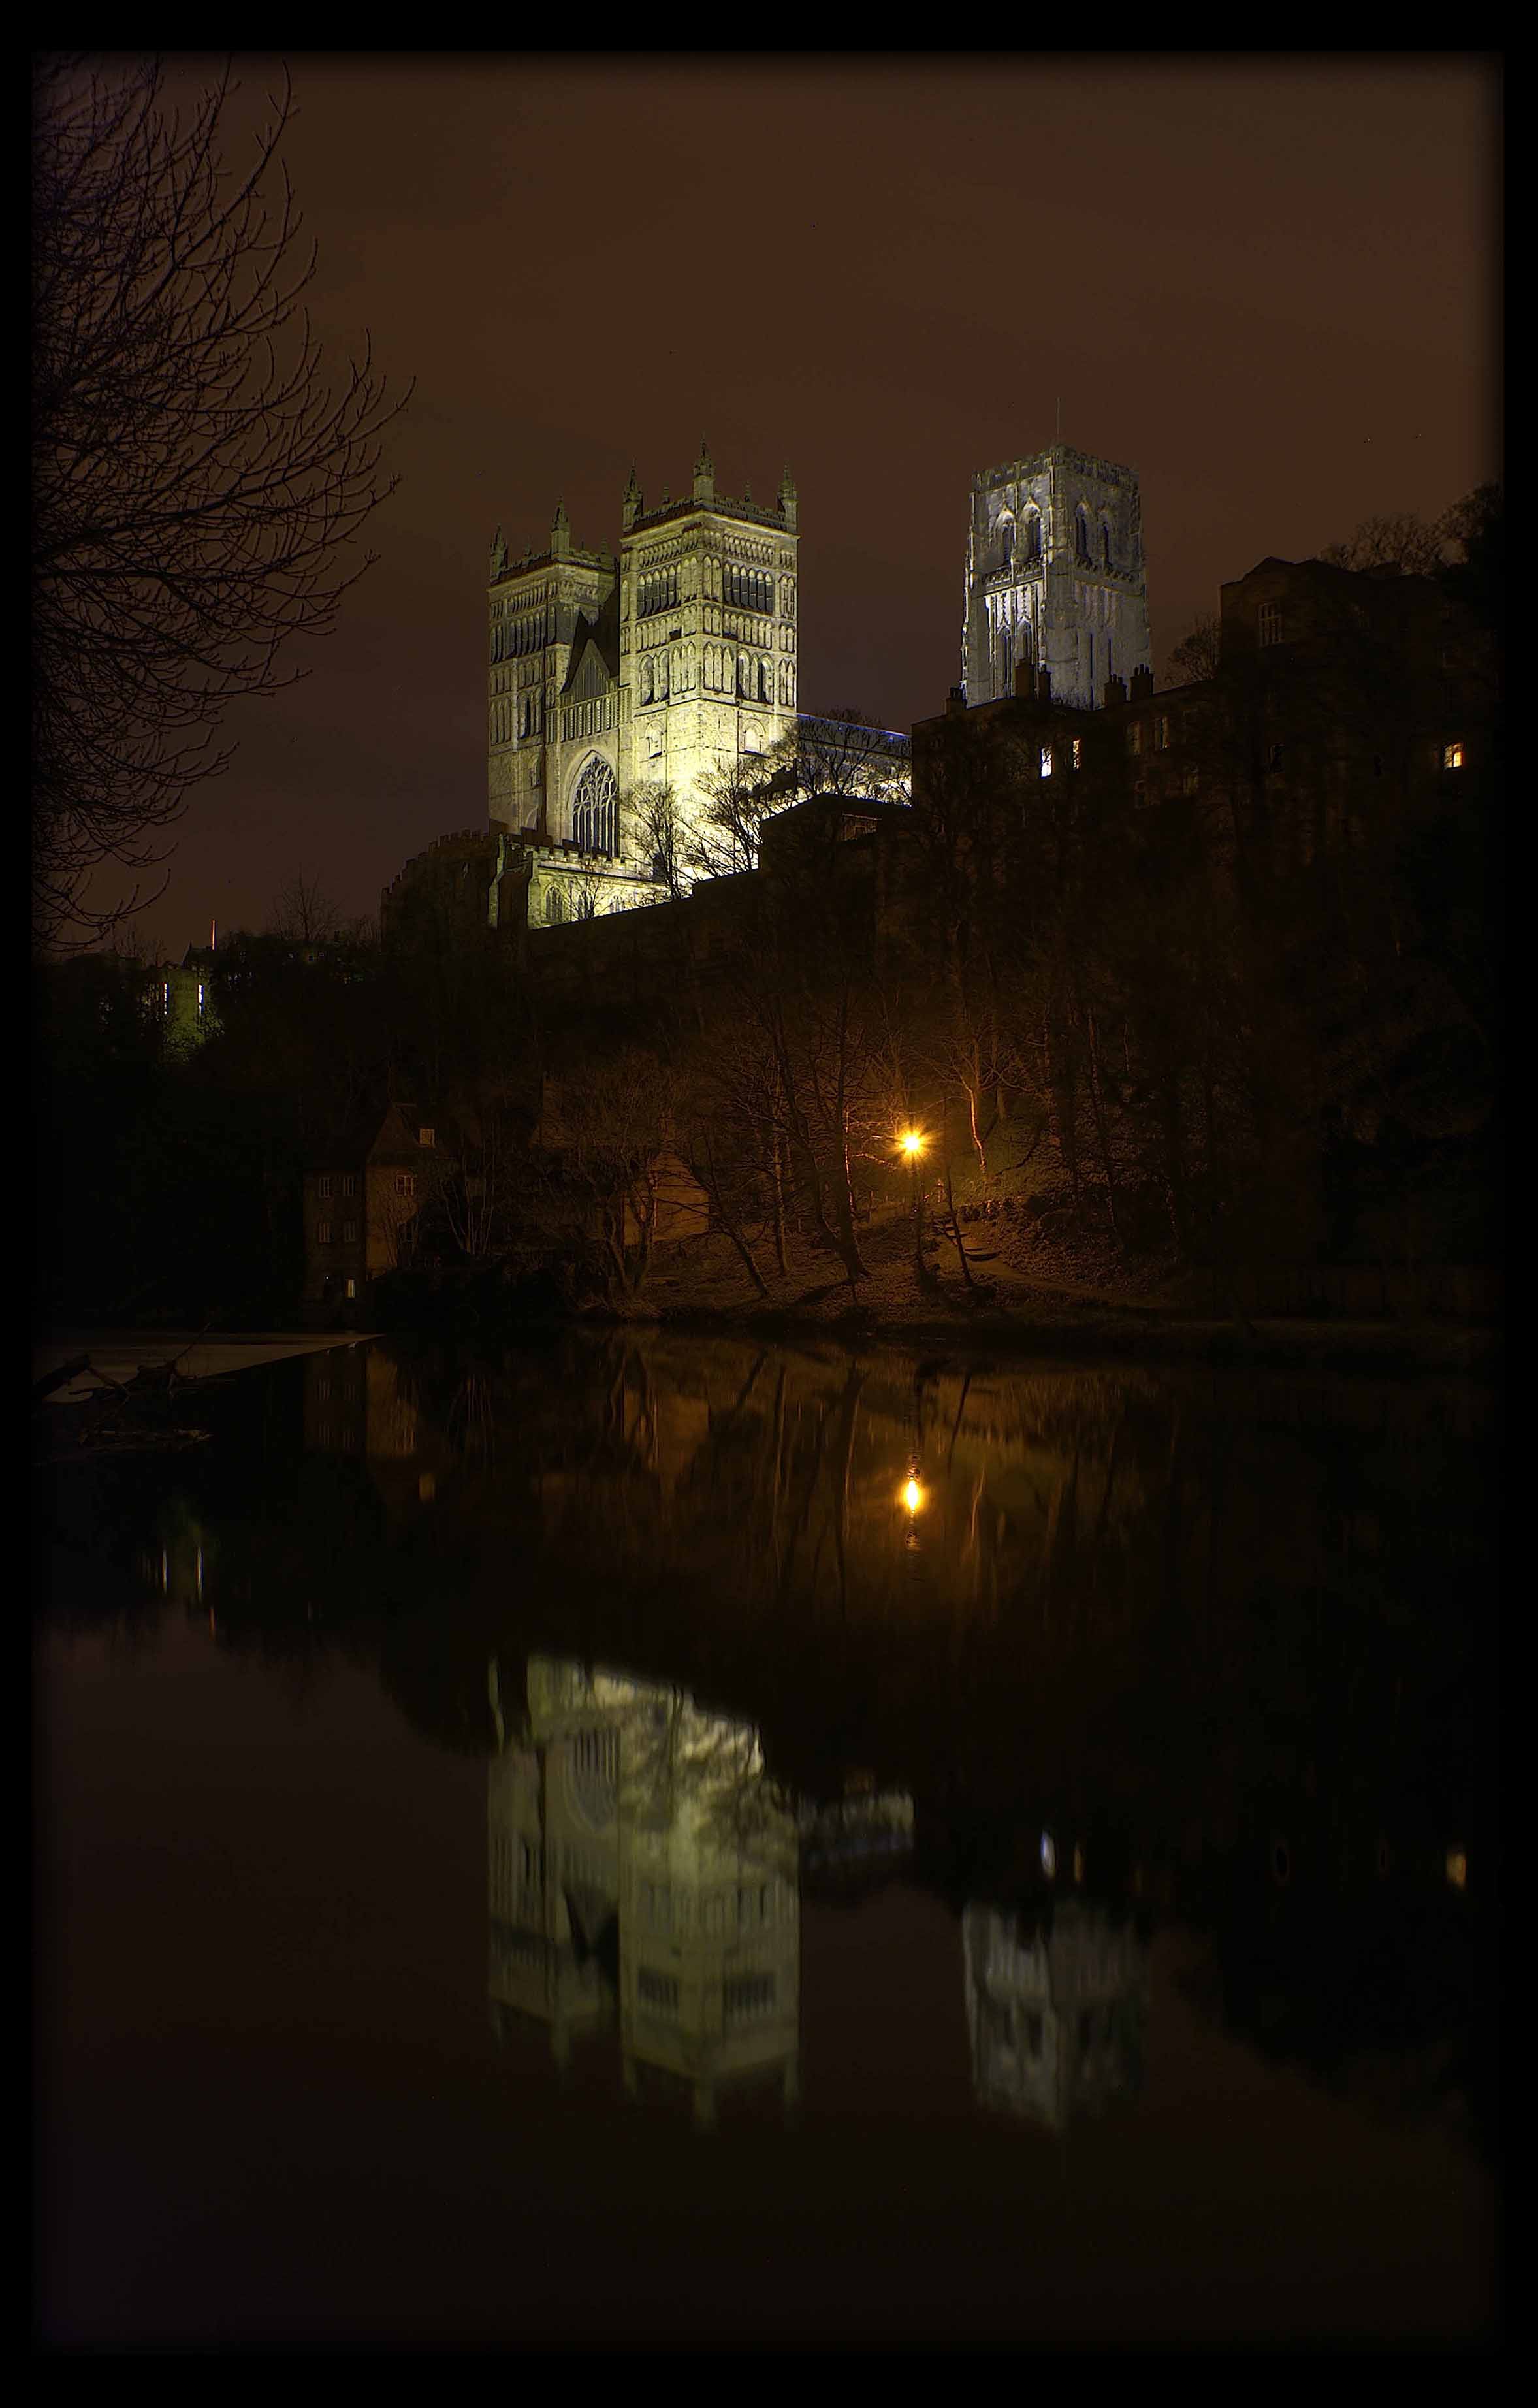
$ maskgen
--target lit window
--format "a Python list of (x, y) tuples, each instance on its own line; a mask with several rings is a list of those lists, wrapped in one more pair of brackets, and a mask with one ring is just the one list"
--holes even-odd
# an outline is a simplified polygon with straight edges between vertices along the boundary
[(433, 1126), (421, 1126), (419, 1130), (419, 1143), (423, 1148), (431, 1149), (436, 1146), (436, 1132)]
[(199, 982), (197, 985), (197, 1012), (200, 1019), (204, 1016), (205, 1007), (205, 989), (203, 982)]
[(1460, 769), (1464, 765), (1464, 749), (1461, 741), (1455, 740), (1445, 745), (1443, 749), (1443, 766), (1445, 769)]
[(1160, 716), (1156, 718), (1153, 724), (1153, 738), (1154, 748), (1157, 750), (1168, 749), (1170, 741), (1170, 723), (1167, 716)]
[(1075, 737), (1071, 739), (1071, 766), (1072, 770), (1077, 771), (1083, 767), (1083, 755), (1082, 739)]
[(1282, 641), (1282, 615), (1280, 606), (1275, 604), (1261, 605), (1258, 613), (1258, 641), (1261, 646), (1269, 646)]
[(1053, 753), (1050, 746), (1044, 746), (1041, 748), (1040, 762), (1040, 774), (1044, 778), (1053, 775)]
[(354, 1278), (349, 1277), (346, 1282), (346, 1296), (348, 1299), (354, 1299), (356, 1295), (356, 1282)]

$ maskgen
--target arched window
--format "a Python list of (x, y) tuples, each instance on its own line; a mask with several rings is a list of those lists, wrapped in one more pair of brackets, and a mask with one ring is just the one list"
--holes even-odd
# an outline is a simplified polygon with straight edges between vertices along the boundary
[(1108, 569), (1113, 568), (1112, 543), (1111, 531), (1108, 523), (1102, 520), (1100, 533), (1102, 566)]
[(640, 702), (645, 705), (654, 699), (654, 667), (651, 658), (647, 657), (642, 660), (640, 667)]
[(1042, 556), (1042, 523), (1039, 512), (1033, 509), (1028, 512), (1025, 528), (1024, 558), (1028, 563), (1038, 563)]
[(585, 762), (573, 796), (573, 838), (581, 851), (612, 855), (616, 852), (617, 792), (615, 775), (611, 766), (596, 753)]
[(1013, 518), (1006, 515), (999, 522), (1000, 566), (1006, 570), (1012, 567), (1014, 556), (1016, 529)]
[(749, 670), (750, 666), (746, 654), (740, 654), (737, 661), (736, 691), (739, 698), (747, 699), (750, 694)]
[(1075, 557), (1080, 564), (1088, 564), (1091, 558), (1086, 513), (1082, 504), (1075, 513)]
[(760, 660), (757, 666), (757, 697), (760, 702), (768, 703), (772, 700), (769, 680), (769, 665), (766, 660)]
[(564, 921), (566, 914), (565, 899), (559, 888), (553, 884), (546, 890), (544, 905), (544, 917), (547, 924), (555, 924)]

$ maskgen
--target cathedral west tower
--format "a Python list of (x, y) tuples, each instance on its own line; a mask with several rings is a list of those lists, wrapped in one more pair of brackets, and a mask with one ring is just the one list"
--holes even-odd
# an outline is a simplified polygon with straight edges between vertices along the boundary
[(977, 473), (971, 479), (962, 675), (968, 704), (1007, 697), (1015, 692), (1015, 669), (1022, 664), (1050, 671), (1053, 700), (1089, 709), (1100, 705), (1106, 681), (1151, 666), (1139, 492), (1136, 472), (1058, 443), (1025, 458)]
[(499, 535), (493, 542), (489, 581), (488, 810), (493, 830), (538, 850), (542, 859), (530, 898), (532, 917), (567, 917), (557, 882), (561, 872), (614, 880), (607, 909), (645, 898), (622, 890), (651, 872), (650, 862), (628, 861), (619, 797), (640, 784), (669, 784), (685, 824), (699, 805), (701, 781), (744, 756), (763, 753), (797, 724), (797, 494), (787, 468), (772, 506), (717, 494), (713, 462), (702, 443), (687, 497), (648, 509), (633, 472), (624, 496), (618, 554), (575, 546), (564, 507), (558, 507), (545, 551), (510, 561)]

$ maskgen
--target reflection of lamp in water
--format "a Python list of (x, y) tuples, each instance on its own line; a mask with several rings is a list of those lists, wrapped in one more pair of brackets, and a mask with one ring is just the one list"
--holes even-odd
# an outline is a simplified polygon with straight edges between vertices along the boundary
[(910, 1550), (917, 1549), (916, 1517), (925, 1501), (925, 1492), (917, 1477), (915, 1465), (898, 1495), (909, 1517), (904, 1544)]
[(1445, 1873), (1448, 1884), (1459, 1889), (1465, 1888), (1467, 1878), (1467, 1862), (1465, 1851), (1460, 1848), (1454, 1847), (1447, 1850), (1445, 1856)]
[(1055, 1878), (1056, 1860), (1055, 1842), (1051, 1834), (1045, 1831), (1042, 1834), (1040, 1853), (1042, 1872), (1048, 1881)]

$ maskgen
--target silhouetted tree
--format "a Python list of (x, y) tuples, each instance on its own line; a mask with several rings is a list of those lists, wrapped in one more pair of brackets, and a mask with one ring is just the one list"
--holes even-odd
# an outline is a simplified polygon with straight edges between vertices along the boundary
[(227, 765), (215, 734), (232, 698), (271, 691), (305, 673), (278, 665), (289, 638), (325, 632), (366, 561), (350, 570), (345, 548), (395, 481), (380, 477), (381, 437), (404, 402), (388, 403), (367, 351), (333, 387), (300, 300), (316, 258), (299, 251), (300, 222), (285, 176), (271, 207), (264, 197), (294, 106), (286, 85), (245, 173), (228, 176), (219, 145), (234, 87), (227, 73), (197, 100), (187, 122), (167, 107), (157, 65), (93, 70), (54, 58), (35, 69), (33, 148), (33, 472), (34, 927), (38, 942), (87, 942), (143, 906), (138, 886), (107, 903), (87, 899), (92, 873), (109, 861), (131, 873), (165, 859), (157, 836), (179, 817), (194, 786)]

